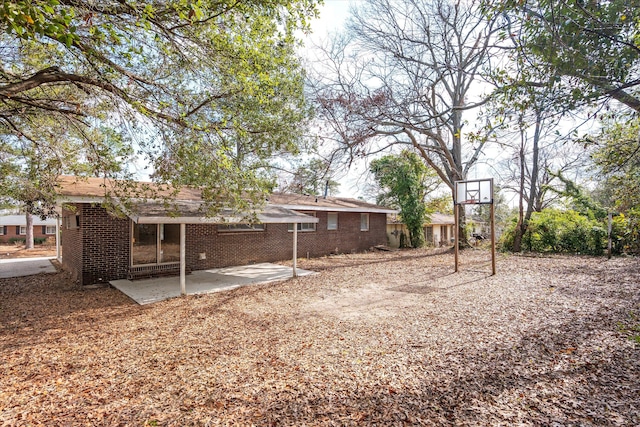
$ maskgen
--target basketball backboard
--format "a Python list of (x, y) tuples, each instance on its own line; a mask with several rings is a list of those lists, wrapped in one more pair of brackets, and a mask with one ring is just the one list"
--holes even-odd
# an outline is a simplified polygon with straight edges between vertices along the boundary
[(457, 205), (468, 204), (493, 204), (493, 178), (485, 179), (462, 181), (455, 181), (455, 202)]

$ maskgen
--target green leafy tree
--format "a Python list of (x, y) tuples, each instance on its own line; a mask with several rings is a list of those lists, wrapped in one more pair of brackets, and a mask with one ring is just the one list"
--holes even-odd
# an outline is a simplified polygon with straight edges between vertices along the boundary
[(597, 192), (601, 204), (620, 214), (614, 221), (614, 235), (618, 236), (617, 246), (622, 250), (636, 253), (640, 252), (640, 141), (638, 137), (640, 133), (640, 119), (634, 116), (624, 115), (617, 115), (608, 118), (599, 135), (591, 136), (587, 139), (586, 144), (594, 149), (592, 156), (600, 174), (604, 179), (600, 180)]
[[(33, 247), (32, 216), (46, 217), (55, 215), (55, 185), (58, 176), (62, 174), (82, 175), (95, 171), (106, 173), (119, 173), (131, 151), (129, 146), (121, 140), (119, 135), (106, 129), (93, 131), (92, 135), (86, 135), (92, 129), (67, 128), (46, 115), (42, 115), (31, 117), (28, 129), (37, 129), (37, 134), (25, 133), (19, 136), (11, 134), (0, 135), (0, 157), (2, 161), (2, 169), (0, 173), (0, 204), (19, 205), (27, 219), (26, 249)], [(93, 143), (89, 146), (83, 144), (86, 137), (90, 138)]]
[(553, 87), (555, 102), (568, 109), (598, 100), (612, 98), (640, 113), (640, 98), (637, 90), (640, 80), (638, 64), (640, 60), (640, 9), (636, 1), (620, 0), (606, 1), (490, 0), (485, 2), (489, 14), (499, 13), (507, 17), (508, 24), (501, 35), (515, 42), (516, 54), (522, 58), (528, 67), (545, 70), (548, 77), (547, 82), (537, 83)]
[[(138, 158), (147, 162), (154, 180), (177, 187), (188, 185), (201, 187), (210, 213), (221, 206), (246, 207), (248, 200), (258, 201), (273, 182), (266, 171), (270, 157), (286, 152), (295, 152), (309, 114), (303, 93), (304, 72), (294, 52), (297, 46), (296, 31), (307, 28), (307, 19), (315, 14), (315, 0), (184, 1), (180, 0), (144, 1), (99, 1), (34, 0), (30, 1), (4, 2), (0, 7), (0, 49), (3, 59), (0, 69), (0, 131), (3, 149), (11, 151), (25, 134), (37, 145), (44, 145), (34, 125), (44, 113), (64, 127), (77, 129), (86, 152), (90, 152), (100, 132), (134, 137), (129, 147), (136, 150)], [(122, 173), (107, 172), (99, 167), (88, 170), (90, 174), (122, 177)], [(88, 164), (101, 166), (101, 161), (95, 158)]]
[(382, 191), (378, 196), (377, 203), (383, 204), (399, 208), (401, 217), (409, 232), (409, 240), (414, 248), (424, 247), (425, 239), (423, 228), (427, 218), (427, 205), (425, 201), (428, 194), (438, 186), (437, 174), (428, 168), (417, 154), (406, 150), (397, 155), (388, 155), (370, 162), (370, 170)]

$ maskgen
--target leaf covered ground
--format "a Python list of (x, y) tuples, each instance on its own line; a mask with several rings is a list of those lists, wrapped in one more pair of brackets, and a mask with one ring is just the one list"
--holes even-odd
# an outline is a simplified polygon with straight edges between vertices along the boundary
[(0, 280), (0, 425), (381, 425), (629, 425), (640, 425), (640, 268), (636, 258), (547, 257), (499, 256), (497, 276), (489, 276), (488, 253), (481, 251), (464, 251), (459, 274), (453, 274), (453, 254), (411, 251), (334, 256), (300, 261), (299, 267), (318, 271), (316, 275), (197, 297), (180, 298), (140, 307), (113, 288), (82, 289), (61, 273)]

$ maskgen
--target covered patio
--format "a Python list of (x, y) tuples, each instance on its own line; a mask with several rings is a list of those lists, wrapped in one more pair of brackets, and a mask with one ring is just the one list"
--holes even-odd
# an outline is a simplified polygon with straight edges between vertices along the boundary
[[(186, 277), (184, 290), (186, 295), (204, 294), (231, 290), (243, 286), (252, 285), (284, 280), (294, 277), (293, 268), (271, 263), (261, 263), (252, 265), (230, 267), (195, 271)], [(176, 277), (165, 277), (132, 281), (124, 279), (112, 281), (109, 283), (141, 305), (153, 303), (180, 296), (182, 292)], [(297, 269), (297, 277), (315, 273), (311, 271)]]
[[(185, 224), (205, 224), (209, 223), (228, 224), (243, 224), (247, 217), (225, 209), (216, 217), (207, 217), (202, 215), (202, 202), (178, 200), (168, 206), (164, 203), (155, 202), (138, 205), (135, 211), (128, 214), (134, 228), (138, 225), (161, 225), (165, 227), (172, 225), (179, 225), (179, 230), (176, 248), (179, 262), (164, 263), (166, 267), (179, 266), (179, 289), (176, 285), (176, 280), (171, 278), (155, 280), (155, 286), (163, 285), (157, 290), (151, 290), (152, 285), (142, 293), (138, 300), (136, 288), (144, 288), (142, 281), (119, 280), (110, 282), (114, 285), (118, 282), (123, 283), (123, 292), (142, 304), (146, 301), (154, 302), (156, 298), (147, 294), (158, 292), (160, 299), (165, 299), (174, 295), (179, 290), (178, 295), (207, 292), (221, 287), (224, 289), (241, 284), (279, 280), (300, 275), (297, 268), (297, 224), (302, 223), (318, 223), (318, 218), (280, 207), (267, 205), (261, 211), (252, 213), (259, 224), (292, 224), (293, 267), (291, 268), (265, 264), (258, 264), (264, 267), (248, 266), (204, 270), (205, 275), (195, 271), (189, 278), (192, 290), (187, 289), (186, 246)], [(135, 263), (137, 245), (133, 243), (130, 273), (134, 269), (148, 269), (152, 271), (163, 265), (162, 261), (153, 264)], [(161, 233), (156, 233), (154, 250), (158, 255), (156, 260), (160, 260), (163, 253), (161, 246)], [(176, 289), (164, 289), (165, 284), (171, 283)], [(282, 269), (287, 269), (286, 274)]]

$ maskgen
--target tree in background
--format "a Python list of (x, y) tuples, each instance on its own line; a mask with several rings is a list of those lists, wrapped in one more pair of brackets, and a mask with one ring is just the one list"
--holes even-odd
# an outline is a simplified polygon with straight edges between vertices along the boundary
[(426, 198), (429, 193), (437, 188), (438, 184), (437, 175), (425, 165), (418, 155), (405, 149), (399, 155), (388, 155), (372, 161), (370, 165), (370, 170), (382, 191), (378, 196), (377, 203), (399, 208), (402, 221), (406, 225), (409, 232), (409, 238), (412, 247), (417, 248), (424, 246), (425, 240), (423, 228), (427, 218), (428, 220)]
[(498, 12), (508, 17), (512, 25), (504, 32), (504, 36), (515, 41), (518, 55), (528, 62), (529, 66), (546, 69), (549, 81), (553, 83), (555, 91), (554, 102), (564, 105), (567, 109), (604, 99), (613, 99), (640, 113), (640, 100), (637, 89), (640, 84), (638, 31), (640, 27), (640, 10), (637, 3), (625, 0), (577, 2), (573, 1), (489, 0), (485, 3), (493, 13)]
[[(202, 188), (209, 214), (224, 205), (241, 209), (252, 201), (263, 200), (273, 181), (265, 171), (270, 156), (295, 151), (309, 113), (303, 94), (303, 70), (295, 54), (297, 30), (307, 28), (307, 18), (315, 14), (314, 0), (228, 0), (193, 2), (170, 0), (149, 2), (36, 0), (3, 3), (0, 9), (0, 48), (3, 60), (0, 70), (0, 134), (3, 150), (13, 151), (26, 134), (34, 145), (44, 145), (35, 123), (45, 114), (63, 127), (76, 129), (86, 152), (92, 152), (96, 134), (105, 131), (133, 137), (130, 146), (148, 166), (154, 180), (174, 186), (190, 185)], [(123, 177), (124, 171), (106, 171), (99, 168), (89, 168), (86, 174)], [(100, 166), (101, 150), (93, 150), (94, 158), (87, 164)]]
[(321, 158), (314, 158), (298, 166), (292, 173), (292, 179), (283, 181), (278, 189), (283, 192), (314, 195), (334, 195), (337, 191), (340, 184), (333, 179), (334, 173), (330, 163)]
[[(493, 51), (495, 36), (494, 20), (481, 13), (477, 2), (456, 0), (374, 0), (361, 4), (353, 13), (348, 23), (346, 36), (334, 39), (334, 44), (323, 50), (326, 56), (321, 62), (322, 67), (316, 70), (314, 86), (319, 117), (327, 123), (329, 136), (337, 141), (338, 148), (349, 160), (375, 155), (387, 148), (398, 145), (416, 152), (425, 164), (453, 191), (455, 181), (466, 179), (468, 172), (476, 164), (487, 140), (483, 134), (464, 128), (466, 115), (476, 112), (485, 100), (482, 93), (477, 93), (475, 84), (481, 80)], [(464, 236), (464, 218), (462, 216), (460, 236)]]
[(598, 193), (601, 204), (620, 213), (617, 223), (622, 240), (621, 244), (625, 250), (636, 253), (640, 252), (640, 119), (634, 115), (616, 115), (616, 118), (610, 117), (605, 121), (605, 126), (599, 135), (589, 137), (588, 145), (594, 147), (593, 158), (604, 179), (599, 182)]

